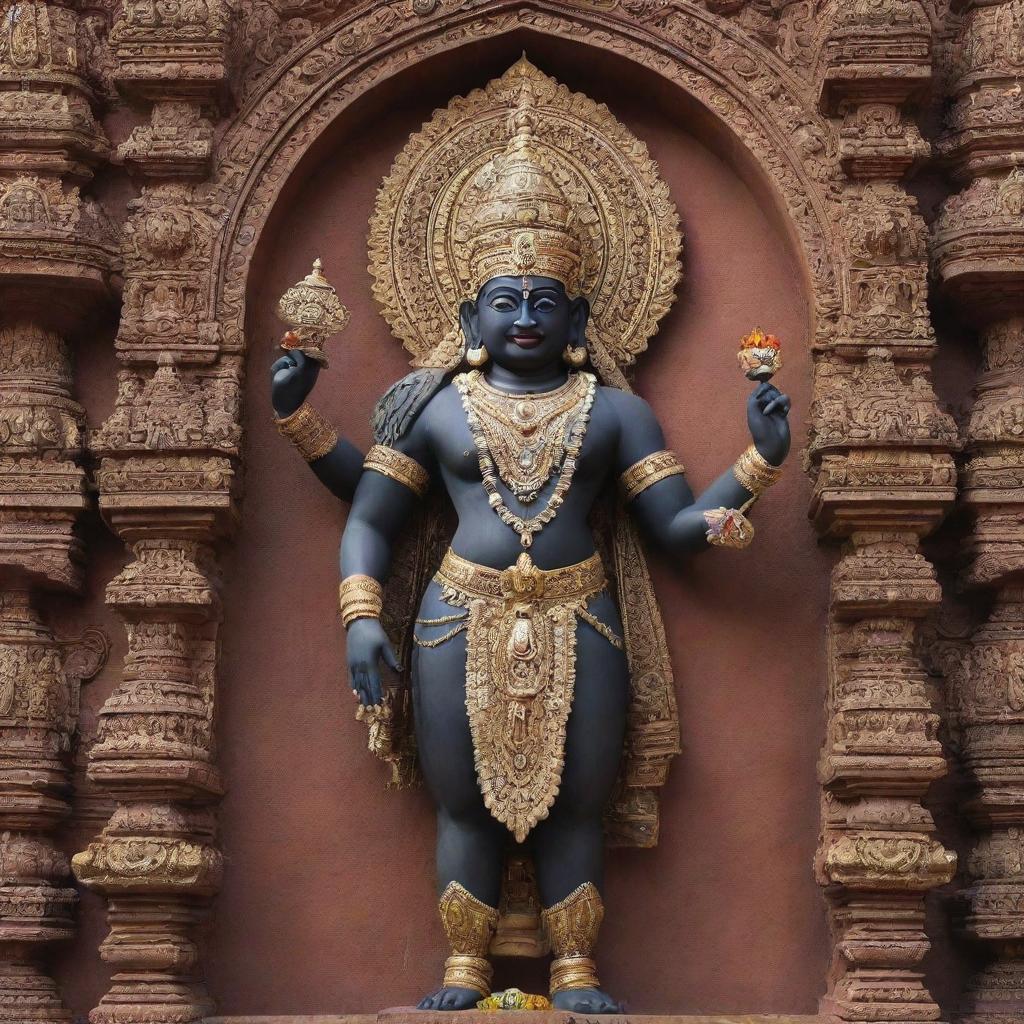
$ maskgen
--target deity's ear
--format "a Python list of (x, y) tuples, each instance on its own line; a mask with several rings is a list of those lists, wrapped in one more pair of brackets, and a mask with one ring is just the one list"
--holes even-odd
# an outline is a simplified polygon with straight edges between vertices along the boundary
[(590, 308), (589, 301), (583, 296), (571, 300), (569, 311), (569, 341), (572, 346), (586, 346), (586, 328), (589, 320)]
[(466, 348), (479, 347), (479, 325), (478, 310), (476, 302), (467, 299), (460, 304), (459, 311), (460, 326), (465, 339)]

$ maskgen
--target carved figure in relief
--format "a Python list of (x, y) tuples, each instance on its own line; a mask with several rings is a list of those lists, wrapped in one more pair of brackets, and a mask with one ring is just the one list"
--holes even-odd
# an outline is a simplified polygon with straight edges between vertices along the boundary
[[(272, 399), (281, 431), (295, 443), (325, 486), (352, 506), (342, 541), (340, 598), (352, 684), (374, 750), (390, 763), (396, 784), (422, 774), (438, 808), (437, 864), (441, 919), (452, 947), (442, 986), (419, 1003), (423, 1009), (471, 1008), (490, 993), (489, 951), (502, 925), (499, 913), (505, 856), (512, 852), (521, 889), (523, 855), (533, 857), (545, 944), (553, 951), (550, 992), (556, 1008), (585, 1013), (618, 1012), (619, 1004), (602, 990), (592, 956), (604, 910), (601, 897), (604, 838), (646, 846), (657, 840), (657, 789), (679, 744), (675, 702), (663, 628), (635, 527), (675, 555), (748, 543), (753, 529), (742, 513), (777, 478), (790, 446), (789, 399), (764, 379), (751, 392), (746, 411), (753, 444), (696, 499), (649, 406), (631, 391), (623, 371), (644, 348), (673, 299), (681, 241), (675, 209), (647, 151), (607, 110), (542, 74), (524, 58), (499, 79), (438, 113), (408, 142), (381, 189), (370, 232), (371, 267), (385, 318), (414, 355), (416, 370), (387, 391), (374, 412), (375, 444), (364, 457), (305, 401), (322, 368), (289, 334), (286, 353), (272, 367)], [(445, 494), (458, 519), (453, 534), (444, 525)], [(381, 676), (382, 662), (409, 687)]]

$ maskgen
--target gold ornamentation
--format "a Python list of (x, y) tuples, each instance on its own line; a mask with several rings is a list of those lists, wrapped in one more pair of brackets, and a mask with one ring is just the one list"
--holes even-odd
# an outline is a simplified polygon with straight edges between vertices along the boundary
[(685, 474), (685, 469), (678, 461), (674, 453), (667, 450), (660, 450), (649, 454), (633, 464), (621, 474), (619, 482), (623, 495), (623, 500), (628, 503), (645, 490), (662, 480), (674, 475)]
[(280, 433), (293, 444), (303, 458), (308, 462), (314, 461), (328, 454), (338, 443), (338, 433), (324, 417), (305, 401), (294, 413), (287, 417), (274, 419)]
[[(534, 535), (555, 518), (574, 477), (578, 457), (585, 437), (596, 388), (596, 378), (591, 374), (582, 373), (570, 378), (562, 387), (550, 393), (556, 403), (553, 409), (549, 409), (546, 395), (507, 395), (487, 384), (478, 370), (456, 376), (454, 383), (459, 392), (476, 448), (485, 491), (490, 505), (502, 521), (517, 533), (524, 548), (530, 547)], [(506, 485), (525, 502), (535, 500), (538, 490), (557, 470), (559, 478), (543, 509), (531, 518), (520, 517), (509, 509), (496, 486), (499, 472)], [(545, 437), (533, 437), (539, 429)], [(529, 428), (535, 419), (539, 428)]]
[(477, 1009), (489, 1011), (512, 1010), (550, 1010), (553, 1006), (546, 996), (525, 993), (516, 988), (510, 988), (501, 992), (495, 993), (481, 1000), (476, 1004)]
[(497, 910), (480, 901), (458, 882), (453, 880), (446, 887), (439, 901), (439, 914), (453, 954), (445, 962), (444, 986), (470, 988), (486, 996), (490, 993), (490, 983), (493, 970), (487, 958), (488, 950), (498, 922)]
[(588, 353), (585, 346), (569, 346), (563, 353), (563, 360), (569, 365), (578, 370), (587, 363)]
[(596, 554), (578, 564), (555, 570), (539, 570), (525, 552), (512, 568), (500, 571), (471, 562), (448, 550), (435, 578), (449, 604), (469, 609), (467, 631), (466, 704), (473, 741), (478, 782), (488, 810), (522, 842), (536, 823), (546, 817), (558, 793), (564, 759), (565, 728), (573, 698), (575, 678), (576, 615), (606, 584), (602, 563)]
[(760, 454), (755, 446), (751, 445), (739, 457), (733, 467), (733, 473), (739, 483), (755, 497), (759, 496), (778, 481), (782, 474), (782, 469), (771, 464)]
[(710, 545), (740, 549), (746, 548), (752, 542), (754, 535), (754, 527), (740, 510), (719, 507), (703, 511), (703, 517), (708, 527), (706, 538)]
[(422, 497), (429, 488), (430, 480), (429, 473), (413, 458), (398, 450), (382, 444), (375, 444), (368, 451), (363, 464), (364, 470), (373, 470), (409, 488), (418, 496)]
[[(470, 293), (475, 276), (514, 259), (557, 270), (559, 279), (574, 277), (574, 247), (580, 243), (581, 285), (588, 287), (593, 310), (588, 333), (591, 360), (610, 378), (642, 352), (672, 303), (680, 274), (681, 239), (676, 209), (646, 147), (603, 106), (547, 77), (524, 57), (483, 89), (455, 99), (410, 138), (381, 187), (370, 223), (369, 249), (375, 296), (391, 329), (413, 355), (415, 365), (456, 366), (463, 356), (457, 305)], [(504, 151), (517, 134), (528, 140), (529, 191), (538, 194), (538, 227), (513, 234), (514, 250), (502, 239), (499, 261), (485, 260), (480, 216), (490, 217), (492, 192), (509, 161)], [(502, 222), (509, 208), (520, 206), (518, 196), (502, 194)], [(544, 187), (533, 176), (535, 166), (543, 167)], [(474, 252), (467, 243), (474, 235), (481, 243)]]
[(466, 361), (471, 367), (478, 368), (486, 364), (489, 358), (489, 352), (483, 345), (479, 345), (467, 350), (466, 357)]
[(344, 578), (339, 587), (339, 602), (343, 626), (347, 629), (351, 622), (358, 618), (380, 618), (383, 602), (382, 598), (383, 590), (381, 583), (371, 576), (360, 574), (355, 574)]
[(542, 915), (555, 957), (551, 965), (551, 980), (550, 989), (552, 996), (560, 991), (583, 988), (600, 988), (592, 954), (604, 915), (603, 900), (592, 882), (585, 882), (553, 907), (545, 909)]
[(561, 470), (569, 428), (587, 395), (589, 382), (585, 375), (571, 374), (565, 383), (551, 391), (539, 393), (512, 393), (495, 388), (479, 373), (470, 373), (466, 382), (465, 399), (473, 408), (490, 455), (505, 486), (523, 503), (532, 503), (553, 474)]
[(314, 261), (311, 273), (287, 290), (281, 297), (278, 304), (278, 315), (291, 329), (281, 347), (288, 349), (299, 348), (308, 356), (327, 366), (324, 345), (329, 337), (343, 330), (349, 323), (350, 313), (338, 297), (336, 291), (322, 274), (322, 261), (318, 258)]

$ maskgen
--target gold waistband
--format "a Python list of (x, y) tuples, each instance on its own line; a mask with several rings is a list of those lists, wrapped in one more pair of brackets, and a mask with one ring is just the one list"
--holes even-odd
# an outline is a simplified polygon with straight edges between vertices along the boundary
[(435, 577), (440, 584), (469, 595), (483, 598), (546, 601), (566, 601), (591, 596), (605, 587), (606, 579), (601, 559), (596, 552), (584, 561), (561, 568), (545, 570), (536, 567), (527, 553), (520, 554), (515, 566), (500, 571), (462, 558), (449, 548)]

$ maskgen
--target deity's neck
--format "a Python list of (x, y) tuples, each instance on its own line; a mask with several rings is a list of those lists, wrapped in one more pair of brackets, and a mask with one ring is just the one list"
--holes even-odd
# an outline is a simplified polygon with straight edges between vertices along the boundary
[(485, 379), (495, 388), (512, 393), (540, 393), (553, 390), (564, 384), (568, 377), (568, 370), (563, 364), (553, 363), (535, 370), (513, 370), (494, 364), (489, 367)]

